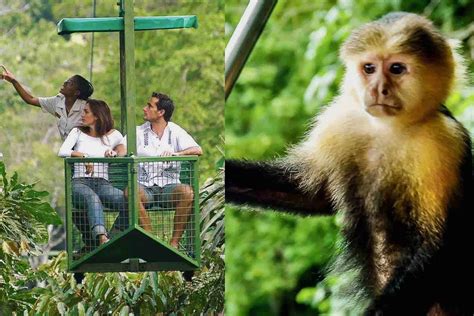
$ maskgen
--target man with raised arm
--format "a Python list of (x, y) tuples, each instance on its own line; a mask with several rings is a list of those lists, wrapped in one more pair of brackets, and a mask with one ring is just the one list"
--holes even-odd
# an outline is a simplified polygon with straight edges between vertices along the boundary
[(92, 94), (94, 90), (91, 83), (81, 76), (76, 74), (65, 81), (59, 91), (58, 95), (50, 97), (37, 97), (32, 95), (15, 77), (15, 76), (2, 65), (3, 71), (0, 76), (0, 79), (3, 79), (11, 83), (19, 95), (25, 103), (42, 108), (43, 111), (51, 114), (58, 119), (57, 124), (61, 139), (64, 140), (73, 128), (81, 125), (81, 116), (87, 100)]

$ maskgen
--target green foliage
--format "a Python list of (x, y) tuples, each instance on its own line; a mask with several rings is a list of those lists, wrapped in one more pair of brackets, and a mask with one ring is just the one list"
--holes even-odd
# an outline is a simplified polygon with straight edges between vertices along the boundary
[(226, 261), (226, 310), (231, 315), (246, 315), (258, 306), (262, 306), (262, 309), (270, 311), (268, 315), (277, 313), (284, 304), (283, 297), (285, 293), (295, 287), (301, 274), (313, 267), (321, 268), (328, 262), (334, 247), (336, 237), (333, 233), (336, 228), (333, 217), (311, 218), (298, 218), (287, 215), (261, 214), (256, 212), (246, 213), (227, 206), (226, 231), (227, 244)]
[(222, 247), (225, 241), (224, 216), (225, 207), (224, 206), (225, 201), (224, 186), (224, 170), (222, 169), (218, 171), (218, 175), (214, 178), (208, 179), (200, 191), (200, 203), (201, 225), (201, 234), (200, 236), (203, 250), (213, 251), (218, 247)]
[(35, 300), (35, 296), (30, 294), (28, 289), (33, 285), (32, 281), (37, 277), (23, 256), (30, 254), (37, 254), (39, 249), (38, 243), (47, 241), (47, 233), (45, 228), (47, 224), (59, 224), (60, 220), (49, 204), (43, 201), (49, 193), (42, 191), (37, 191), (34, 184), (26, 184), (19, 181), (18, 173), (14, 173), (11, 177), (8, 177), (4, 163), (0, 161), (0, 242), (2, 246), (0, 250), (0, 314), (5, 315), (31, 307)]
[[(408, 1), (392, 0), (384, 1), (362, 0), (334, 1), (280, 0), (226, 103), (226, 158), (269, 159), (285, 154), (285, 148), (299, 141), (320, 109), (331, 101), (337, 93), (344, 69), (338, 58), (338, 51), (343, 41), (355, 27), (380, 17), (391, 11), (409, 11), (424, 14), (430, 18), (450, 37), (459, 39), (463, 44), (463, 55), (474, 52), (474, 38), (470, 26), (474, 16), (473, 1)], [(326, 242), (338, 240), (335, 236), (337, 229), (335, 225), (322, 230), (317, 227), (323, 224), (312, 218), (298, 219), (288, 216), (256, 213), (228, 208), (226, 261), (227, 265), (226, 300), (228, 315), (283, 313), (283, 305), (287, 314), (308, 313), (334, 314), (341, 311), (340, 303), (331, 295), (344, 280), (340, 278), (316, 285), (317, 279), (313, 275), (312, 284), (303, 285), (309, 267), (323, 265), (325, 260), (316, 258), (323, 255), (327, 259), (333, 251)], [(474, 90), (470, 87), (454, 92), (446, 104), (462, 122), (474, 132), (473, 106)], [(226, 39), (230, 38), (246, 6), (247, 1), (227, 0), (226, 5)], [(280, 254), (299, 253), (301, 256), (290, 258)], [(301, 236), (298, 242), (291, 239), (294, 235)], [(295, 273), (288, 273), (289, 268), (298, 265), (298, 269), (290, 269)], [(321, 242), (329, 247), (320, 249)], [(468, 67), (472, 69), (473, 62), (469, 60)]]
[(27, 252), (27, 248), (23, 246), (23, 249), (19, 248), (15, 242), (7, 242), (3, 241), (0, 251), (0, 315), (13, 315), (13, 312), (17, 312), (31, 308), (35, 301), (35, 296), (30, 293), (29, 289), (34, 284), (30, 281), (35, 279), (35, 275), (28, 263), (25, 259), (20, 257), (20, 250), (23, 254)]
[(224, 310), (224, 293), (225, 289), (224, 285), (225, 277), (224, 252), (224, 246), (214, 249), (213, 251), (205, 250), (203, 254), (203, 266), (193, 278), (191, 282), (186, 283), (185, 297), (187, 297), (186, 304), (180, 309), (175, 310), (179, 315), (180, 311), (183, 315), (214, 314), (222, 313)]
[[(157, 313), (164, 313), (168, 315), (193, 315), (203, 313), (217, 313), (223, 310), (224, 275), (223, 269), (222, 251), (218, 250), (211, 255), (208, 251), (204, 257), (203, 264), (205, 268), (197, 272), (191, 282), (186, 282), (180, 272), (111, 273), (95, 274), (86, 274), (85, 279), (81, 284), (77, 284), (72, 274), (65, 272), (66, 253), (62, 252), (55, 258), (35, 271), (31, 269), (26, 261), (18, 256), (1, 252), (0, 289), (0, 313), (10, 315), (14, 312), (28, 311), (30, 315), (82, 315), (102, 315), (109, 314), (118, 315), (126, 311), (126, 315), (153, 315)], [(44, 285), (32, 288), (36, 282)]]
[(4, 163), (0, 161), (0, 176), (2, 181), (0, 188), (0, 239), (16, 240), (17, 241), (23, 240), (29, 243), (35, 243), (41, 240), (46, 236), (44, 228), (46, 224), (60, 224), (61, 222), (56, 213), (47, 202), (44, 202), (44, 197), (48, 196), (48, 193), (44, 191), (38, 191), (34, 189), (35, 184), (26, 184), (19, 181), (16, 171), (9, 179), (6, 172)]
[(223, 269), (224, 271), (223, 260), (219, 259), (220, 250), (210, 256), (208, 252), (203, 262), (205, 268), (197, 272), (191, 282), (186, 282), (180, 272), (111, 273), (86, 274), (85, 278), (81, 284), (77, 284), (72, 274), (65, 273), (65, 264), (66, 254), (62, 253), (47, 264), (42, 266), (36, 276), (42, 278), (46, 283), (46, 287), (34, 289), (28, 293), (37, 299), (25, 309), (34, 315), (78, 315), (82, 312), (86, 315), (104, 315), (110, 313), (114, 315), (127, 312), (125, 315), (153, 315), (157, 313), (164, 313), (168, 315), (192, 315), (202, 313), (216, 313), (223, 310)]

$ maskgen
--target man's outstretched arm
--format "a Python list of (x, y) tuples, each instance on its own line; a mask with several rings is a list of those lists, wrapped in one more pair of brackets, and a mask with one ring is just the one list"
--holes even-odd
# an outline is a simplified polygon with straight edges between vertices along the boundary
[(2, 65), (2, 67), (4, 70), (0, 77), (5, 80), (11, 83), (17, 92), (24, 101), (28, 104), (35, 106), (40, 106), (39, 100), (38, 98), (31, 95), (25, 88), (15, 77), (15, 76)]

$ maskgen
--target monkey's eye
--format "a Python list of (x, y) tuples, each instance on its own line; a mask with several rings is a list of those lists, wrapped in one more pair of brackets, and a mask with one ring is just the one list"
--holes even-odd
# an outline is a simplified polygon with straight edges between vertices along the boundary
[(374, 73), (376, 69), (375, 65), (368, 63), (369, 64), (364, 64), (363, 68), (365, 73), (368, 74), (372, 74)]
[(405, 71), (406, 73), (406, 66), (400, 63), (395, 63), (391, 65), (389, 70), (392, 74), (399, 75), (404, 73)]

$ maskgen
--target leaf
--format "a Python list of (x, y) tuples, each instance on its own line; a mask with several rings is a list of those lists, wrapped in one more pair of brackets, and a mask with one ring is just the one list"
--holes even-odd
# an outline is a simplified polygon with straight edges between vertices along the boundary
[(66, 315), (66, 307), (64, 303), (62, 302), (58, 302), (57, 305), (57, 309), (61, 316), (62, 315)]
[(158, 278), (158, 273), (155, 271), (151, 271), (147, 273), (150, 279), (150, 284), (152, 288), (153, 292), (153, 293), (157, 293), (159, 289)]
[(48, 308), (49, 307), (48, 304), (50, 301), (51, 297), (46, 295), (42, 297), (36, 309), (34, 310), (40, 315), (45, 315)]
[(86, 314), (84, 306), (82, 302), (79, 302), (77, 305), (78, 312), (78, 316), (86, 316)]
[(98, 279), (94, 287), (93, 293), (94, 297), (101, 297), (101, 295), (100, 295), (102, 291), (105, 292), (107, 288), (107, 282), (104, 280), (106, 279)]
[(44, 202), (42, 203), (36, 204), (35, 208), (30, 211), (32, 211), (31, 213), (36, 220), (42, 223), (47, 224), (59, 225), (63, 223), (62, 222), (60, 218), (57, 214), (55, 210), (51, 207), (49, 203)]
[(133, 304), (137, 304), (136, 303), (140, 297), (145, 291), (149, 284), (149, 278), (145, 276), (142, 279), (140, 286), (135, 292), (132, 299)]
[(120, 316), (128, 316), (129, 314), (129, 310), (130, 310), (129, 306), (125, 306), (121, 309), (120, 314)]
[(1, 160), (0, 162), (0, 174), (2, 177), (3, 184), (4, 188), (7, 188), (8, 186), (8, 181), (6, 175), (6, 170), (5, 165)]
[(49, 193), (45, 191), (40, 191), (30, 190), (25, 193), (25, 197), (32, 198), (36, 198), (45, 197), (49, 195)]
[(14, 188), (15, 188), (18, 183), (18, 174), (19, 173), (15, 172), (14, 173), (10, 180), (10, 186)]

